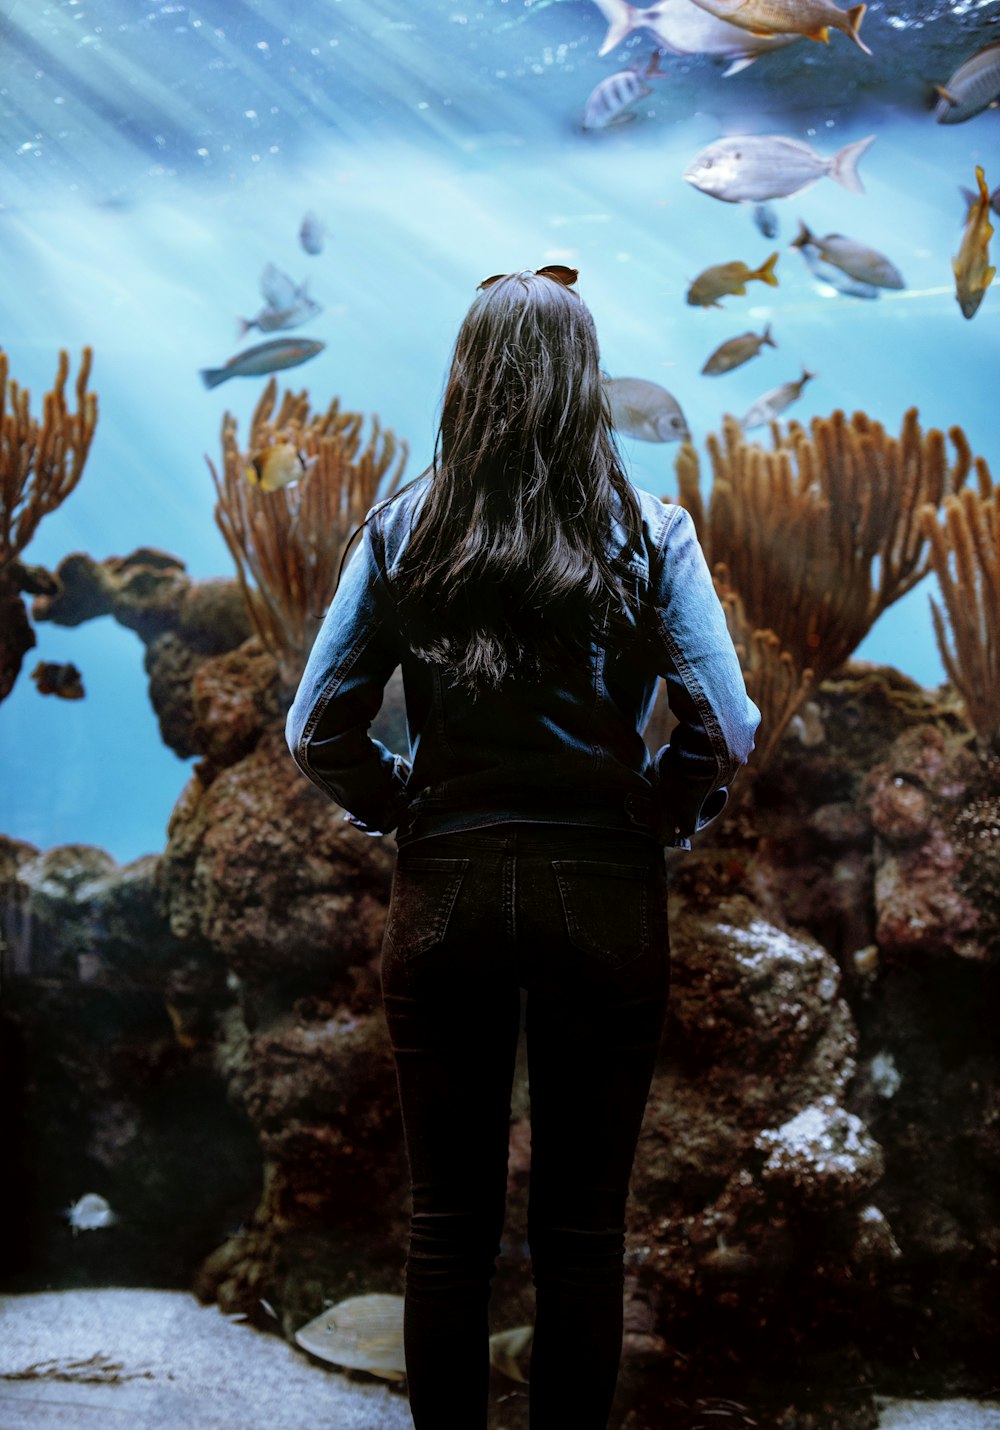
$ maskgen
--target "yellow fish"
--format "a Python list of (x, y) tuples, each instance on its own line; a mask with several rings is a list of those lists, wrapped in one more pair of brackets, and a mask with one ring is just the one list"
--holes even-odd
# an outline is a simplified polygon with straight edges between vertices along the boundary
[(964, 317), (969, 320), (974, 316), (995, 274), (995, 267), (989, 265), (988, 244), (995, 230), (989, 222), (990, 196), (982, 167), (977, 165), (975, 173), (979, 193), (970, 207), (959, 251), (952, 263), (956, 284), (956, 297)]
[(745, 283), (755, 279), (773, 286), (779, 286), (773, 270), (779, 255), (776, 250), (759, 269), (751, 270), (741, 260), (710, 267), (705, 270), (694, 280), (687, 293), (687, 303), (693, 306), (722, 307), (717, 298), (730, 294), (741, 295), (746, 292)]
[(829, 0), (694, 0), (700, 7), (718, 18), (758, 36), (772, 36), (778, 34), (800, 35), (828, 44), (830, 27), (842, 31), (863, 51), (870, 55), (871, 51), (860, 39), (858, 32), (867, 7), (860, 3), (845, 11), (840, 9)]
[(305, 457), (291, 441), (274, 444), (251, 455), (244, 469), (244, 474), (248, 482), (265, 492), (273, 492), (309, 474), (318, 459), (316, 455)]

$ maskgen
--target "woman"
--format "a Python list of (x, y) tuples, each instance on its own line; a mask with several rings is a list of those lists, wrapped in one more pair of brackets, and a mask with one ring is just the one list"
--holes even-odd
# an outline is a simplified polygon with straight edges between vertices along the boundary
[[(287, 742), (300, 769), (347, 810), (346, 818), (373, 836), (395, 830), (398, 852), (382, 954), (381, 987), (396, 1068), (412, 1188), (412, 1214), (405, 1284), (404, 1347), (415, 1430), (472, 1430), (485, 1424), (489, 1375), (487, 1309), (504, 1220), (511, 1090), (523, 987), (531, 1108), (531, 1164), (527, 1231), (537, 1303), (529, 1374), (530, 1430), (604, 1430), (615, 1390), (622, 1346), (624, 1221), (629, 1179), (663, 1024), (670, 975), (663, 846), (683, 846), (725, 807), (729, 781), (749, 756), (758, 722), (689, 513), (633, 486), (621, 467), (602, 390), (596, 331), (571, 269), (555, 266), (485, 279), (457, 335), (431, 469), (370, 511), (311, 654), (287, 722)], [(367, 735), (396, 666), (402, 669), (412, 764)], [(662, 674), (679, 725), (652, 761), (642, 739)]]

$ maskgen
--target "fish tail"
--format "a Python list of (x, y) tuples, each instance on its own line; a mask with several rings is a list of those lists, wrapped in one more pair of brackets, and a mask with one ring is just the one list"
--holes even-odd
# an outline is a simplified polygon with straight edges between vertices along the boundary
[(225, 368), (217, 368), (213, 369), (203, 369), (199, 371), (206, 388), (212, 388), (218, 385), (225, 380), (230, 375)]
[(778, 280), (774, 273), (774, 269), (780, 253), (776, 250), (756, 272), (754, 276), (771, 286), (779, 286)]
[(603, 44), (598, 55), (603, 56), (618, 46), (636, 27), (637, 8), (625, 0), (595, 0), (608, 22), (608, 30)]
[(771, 326), (769, 322), (766, 327), (761, 339), (761, 344), (766, 344), (774, 348), (778, 346), (773, 339), (771, 332)]
[(975, 174), (978, 191), (978, 198), (988, 207), (989, 205), (989, 191), (985, 179), (984, 171), (981, 165), (976, 165)]
[(829, 172), (831, 177), (852, 193), (864, 194), (865, 190), (857, 172), (857, 165), (861, 157), (875, 140), (876, 135), (870, 135), (863, 139), (844, 146), (831, 158)]
[(254, 322), (238, 316), (237, 321), (237, 340), (241, 340), (253, 325)]
[(853, 41), (864, 53), (871, 55), (873, 51), (860, 39), (859, 32), (861, 22), (866, 12), (867, 5), (862, 3), (854, 6), (847, 10), (845, 14), (847, 25), (845, 31)]
[(819, 375), (810, 371), (803, 365), (802, 370), (802, 375), (799, 386), (804, 386), (805, 383), (816, 378)]

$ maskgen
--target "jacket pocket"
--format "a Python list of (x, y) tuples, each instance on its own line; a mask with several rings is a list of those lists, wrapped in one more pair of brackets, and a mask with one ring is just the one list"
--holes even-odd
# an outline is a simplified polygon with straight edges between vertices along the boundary
[(651, 944), (650, 923), (650, 890), (657, 873), (653, 866), (575, 859), (551, 861), (557, 882), (568, 936), (573, 946), (613, 967), (623, 967), (649, 952)]
[(398, 856), (392, 887), (386, 935), (402, 962), (412, 962), (444, 939), (465, 873), (470, 862), (469, 858), (451, 858), (424, 856), (406, 856), (401, 852)]

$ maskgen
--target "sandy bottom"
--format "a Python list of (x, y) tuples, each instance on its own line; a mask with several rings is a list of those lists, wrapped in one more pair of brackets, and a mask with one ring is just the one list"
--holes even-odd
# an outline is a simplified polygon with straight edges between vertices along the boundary
[[(228, 1319), (214, 1306), (204, 1306), (186, 1292), (109, 1288), (0, 1297), (0, 1430), (87, 1430), (87, 1426), (126, 1430), (302, 1430), (316, 1426), (336, 1426), (338, 1430), (413, 1430), (406, 1396), (373, 1381), (358, 1380), (313, 1361), (281, 1338)], [(1000, 1406), (959, 1399), (935, 1402), (879, 1398), (881, 1430), (1000, 1430)], [(33, 1365), (42, 1373), (26, 1379), (9, 1378)]]

